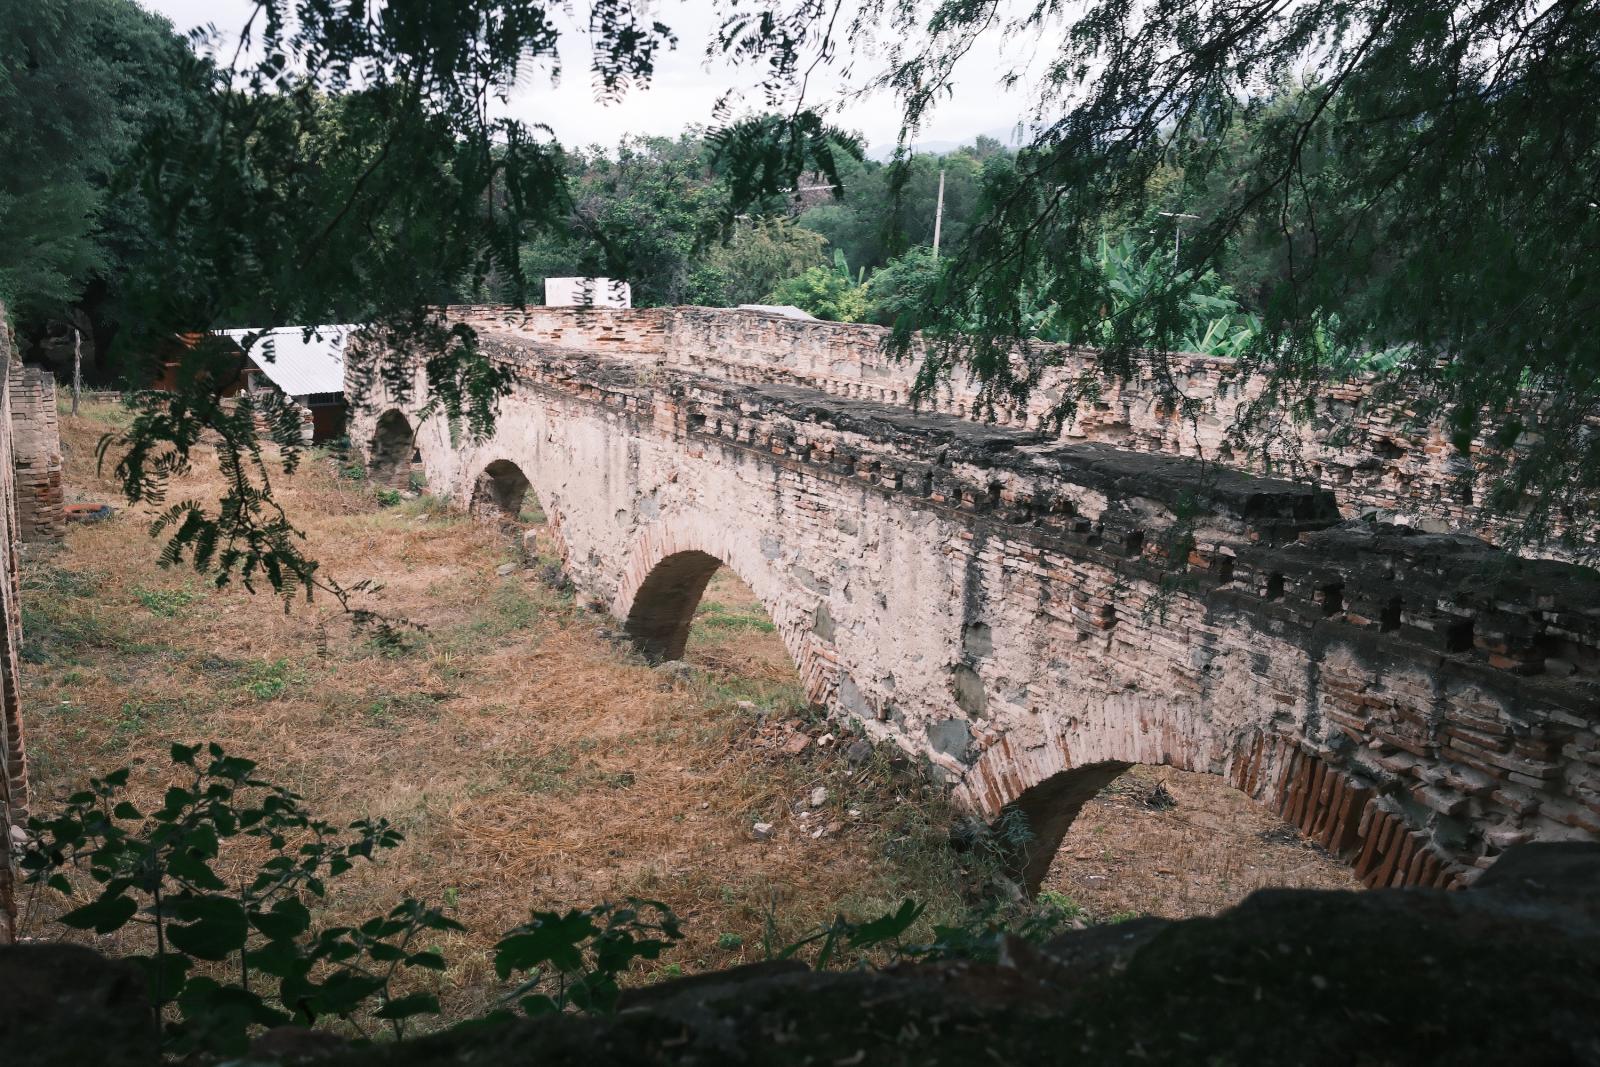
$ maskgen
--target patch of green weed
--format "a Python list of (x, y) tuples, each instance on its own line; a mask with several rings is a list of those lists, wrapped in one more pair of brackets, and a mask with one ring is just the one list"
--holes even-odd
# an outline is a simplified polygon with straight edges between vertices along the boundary
[(526, 584), (518, 580), (510, 579), (496, 583), (466, 628), (476, 637), (495, 638), (526, 630), (539, 620), (542, 614), (540, 603), (530, 592)]
[(409, 692), (401, 694), (382, 693), (369, 700), (364, 709), (367, 717), (374, 725), (387, 726), (395, 725), (402, 719), (421, 717), (432, 717), (437, 711), (440, 699), (432, 693)]
[(244, 664), (242, 685), (258, 701), (271, 701), (280, 697), (293, 685), (303, 680), (304, 672), (294, 666), (286, 659), (281, 658), (273, 661), (260, 660)]
[(173, 618), (197, 598), (197, 594), (184, 589), (161, 590), (151, 590), (136, 586), (132, 592), (140, 604), (153, 614), (165, 618)]
[(705, 629), (727, 631), (752, 631), (764, 633), (772, 633), (776, 631), (775, 625), (764, 613), (754, 612), (741, 612), (723, 608), (718, 604), (703, 605), (698, 609), (693, 626)]

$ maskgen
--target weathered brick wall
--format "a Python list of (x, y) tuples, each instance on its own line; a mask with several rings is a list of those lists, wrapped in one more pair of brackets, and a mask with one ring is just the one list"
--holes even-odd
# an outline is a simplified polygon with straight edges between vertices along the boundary
[[(991, 820), (1013, 805), (1027, 813), (1040, 838), (1029, 874), (1038, 874), (1085, 793), (1132, 761), (1220, 773), (1347, 857), (1371, 884), (1448, 884), (1468, 878), (1514, 841), (1600, 837), (1600, 574), (1563, 563), (1513, 558), (1472, 539), (1367, 523), (1341, 523), (1329, 492), (1172, 457), (1046, 439), (1022, 427), (978, 426), (956, 414), (913, 413), (862, 386), (861, 399), (769, 377), (723, 373), (733, 362), (692, 366), (646, 337), (534, 339), (521, 329), (483, 331), (484, 349), (513, 368), (517, 380), (488, 442), (470, 442), (439, 420), (413, 421), (429, 484), (465, 506), (490, 465), (525, 476), (550, 518), (573, 581), (627, 624), (646, 647), (667, 653), (716, 559), (735, 569), (766, 605), (812, 699), (921, 756), (968, 808)], [(380, 397), (352, 420), (352, 440), (366, 448), (387, 405)]]
[[(1046, 413), (1084, 377), (1101, 383), (1099, 399), (1081, 404), (1059, 439), (1113, 444), (1120, 449), (1209, 459), (1242, 469), (1313, 482), (1331, 490), (1346, 517), (1368, 516), (1437, 532), (1463, 531), (1503, 544), (1515, 528), (1475, 506), (1487, 487), (1461, 481), (1467, 467), (1438, 425), (1417, 423), (1402, 407), (1374, 400), (1370, 384), (1352, 380), (1326, 389), (1315, 412), (1302, 422), (1278, 424), (1276, 440), (1257, 442), (1265, 456), (1236, 456), (1227, 439), (1243, 405), (1258, 396), (1261, 382), (1235, 383), (1231, 361), (1199, 356), (1172, 356), (1175, 378), (1184, 395), (1201, 403), (1201, 414), (1193, 421), (1178, 418), (1160, 404), (1152, 376), (1124, 382), (1102, 382), (1090, 350), (1044, 345), (1062, 366), (1047, 373), (1024, 411), (1001, 407), (995, 421), (1005, 427), (1041, 426)], [(652, 357), (732, 381), (804, 384), (839, 397), (906, 405), (916, 376), (916, 362), (893, 362), (884, 354), (885, 329), (868, 325), (802, 321), (728, 309), (670, 308), (615, 311), (479, 306), (453, 309), (464, 320), (554, 346)], [(975, 384), (958, 378), (925, 404), (925, 410), (982, 421)], [(1524, 550), (1528, 554), (1569, 560), (1579, 558), (1572, 549), (1553, 544)]]
[[(0, 943), (13, 940), (15, 932), (14, 866), (12, 852), (12, 828), (21, 823), (26, 814), (27, 784), (19, 685), (20, 608), (19, 599), (19, 528), (14, 485), (11, 478), (0, 477), (0, 834), (4, 835), (0, 842)], [(12, 408), (11, 403), (15, 374), (0, 375), (0, 472), (13, 468)], [(0, 359), (9, 369), (15, 357), (4, 305), (0, 305)]]
[(21, 539), (29, 542), (59, 539), (64, 534), (64, 498), (55, 381), (48, 371), (14, 362), (9, 366), (9, 406), (16, 505)]

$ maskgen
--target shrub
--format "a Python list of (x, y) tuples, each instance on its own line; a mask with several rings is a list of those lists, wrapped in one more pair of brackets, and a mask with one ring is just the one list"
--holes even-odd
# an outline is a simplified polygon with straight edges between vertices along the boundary
[(857, 322), (864, 321), (867, 308), (867, 289), (860, 279), (853, 279), (843, 255), (836, 249), (833, 268), (817, 266), (778, 283), (765, 298), (767, 303), (792, 305), (820, 318), (835, 321)]
[[(385, 820), (358, 820), (343, 831), (306, 813), (296, 793), (253, 777), (255, 762), (227, 755), (217, 746), (173, 745), (170, 754), (181, 780), (167, 789), (160, 808), (144, 813), (125, 796), (129, 770), (117, 770), (70, 797), (61, 813), (49, 820), (30, 819), (32, 842), (20, 861), (28, 879), (76, 900), (85, 886), (68, 878), (70, 870), (87, 874), (94, 896), (58, 918), (68, 926), (106, 935), (130, 925), (148, 927), (150, 951), (130, 957), (144, 971), (170, 1054), (238, 1055), (246, 1050), (251, 1029), (335, 1017), (351, 1021), (366, 1009), (402, 1036), (406, 1019), (439, 1010), (432, 993), (393, 994), (392, 983), (404, 969), (444, 970), (438, 953), (410, 949), (420, 932), (462, 929), (439, 911), (407, 898), (386, 914), (354, 926), (313, 931), (307, 901), (325, 897), (327, 882), (403, 839)], [(237, 879), (223, 844), (241, 836), (265, 845), (268, 853), (252, 877)]]
[(915, 323), (917, 314), (927, 301), (937, 283), (939, 268), (930, 248), (912, 248), (875, 272), (865, 288), (865, 320), (892, 327), (903, 316), (907, 323)]
[(637, 959), (654, 960), (683, 936), (677, 919), (665, 904), (630, 897), (620, 906), (608, 904), (565, 912), (534, 912), (530, 921), (513, 929), (495, 946), (495, 971), (502, 980), (524, 972), (529, 976), (506, 996), (530, 1016), (575, 1009), (593, 1012), (614, 1012), (621, 993), (618, 977)]
[[(307, 813), (294, 792), (254, 777), (255, 762), (227, 755), (219, 745), (173, 745), (170, 754), (180, 780), (167, 789), (159, 808), (146, 814), (127, 797), (128, 768), (94, 779), (53, 818), (29, 820), (31, 840), (20, 861), (28, 882), (81, 902), (57, 919), (69, 927), (106, 935), (130, 926), (147, 928), (146, 951), (126, 957), (145, 973), (166, 1052), (177, 1057), (237, 1056), (247, 1051), (251, 1034), (266, 1027), (342, 1019), (365, 1035), (364, 1020), (376, 1021), (403, 1038), (407, 1020), (441, 1011), (435, 993), (396, 989), (406, 971), (444, 971), (447, 962), (439, 952), (414, 948), (420, 934), (465, 929), (441, 911), (407, 897), (387, 912), (356, 925), (314, 929), (309, 903), (326, 898), (329, 882), (404, 839), (386, 820), (358, 820), (343, 831)], [(683, 936), (677, 919), (664, 903), (631, 899), (563, 913), (537, 912), (496, 944), (495, 968), (502, 979), (524, 976), (504, 999), (530, 1015), (559, 1011), (612, 1012), (620, 996), (620, 976), (637, 960), (653, 960)], [(229, 841), (251, 838), (268, 852), (251, 877), (239, 878)]]

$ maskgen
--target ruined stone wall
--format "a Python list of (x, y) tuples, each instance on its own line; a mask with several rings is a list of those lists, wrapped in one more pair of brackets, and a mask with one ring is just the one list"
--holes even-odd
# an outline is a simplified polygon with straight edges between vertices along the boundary
[[(1600, 837), (1600, 575), (1567, 564), (1514, 559), (1473, 540), (1368, 524), (1342, 525), (1327, 492), (1171, 458), (1046, 440), (1025, 429), (985, 426), (790, 384), (694, 373), (644, 337), (553, 346), (518, 330), (484, 331), (483, 347), (516, 375), (489, 442), (474, 443), (435, 417), (416, 433), (429, 484), (464, 506), (490, 463), (515, 464), (538, 494), (577, 587), (633, 627), (691, 613), (704, 579), (701, 554), (732, 566), (765, 604), (814, 701), (923, 757), (969, 809), (991, 820), (1015, 805), (1041, 830), (1041, 863), (1069, 821), (1085, 780), (1139, 761), (1221, 774), (1351, 860), (1371, 884), (1454, 884), (1516, 841)], [(352, 441), (367, 448), (387, 407), (381, 396), (352, 420)]]
[[(14, 485), (11, 478), (0, 477), (0, 835), (0, 944), (15, 939), (14, 865), (12, 851), (12, 827), (20, 825), (26, 815), (27, 783), (19, 684), (20, 611), (19, 594), (19, 527)], [(17, 376), (9, 373), (0, 377), (0, 472), (13, 469), (12, 392)], [(0, 304), (0, 361), (11, 369), (15, 356), (4, 306)]]
[[(1242, 387), (1232, 380), (1232, 362), (1206, 356), (1172, 356), (1175, 378), (1184, 395), (1201, 403), (1201, 414), (1191, 422), (1163, 407), (1153, 378), (1101, 383), (1099, 398), (1081, 404), (1059, 440), (1097, 442), (1151, 454), (1191, 456), (1322, 485), (1333, 493), (1346, 517), (1368, 516), (1436, 532), (1468, 532), (1496, 543), (1509, 543), (1514, 527), (1476, 507), (1486, 487), (1480, 482), (1465, 487), (1460, 477), (1468, 469), (1438, 425), (1419, 425), (1403, 408), (1373, 400), (1370, 384), (1352, 380), (1326, 389), (1314, 414), (1304, 421), (1281, 425), (1277, 440), (1257, 442), (1267, 458), (1235, 455), (1227, 437), (1243, 406), (1259, 395), (1259, 381)], [(916, 361), (892, 362), (883, 351), (887, 330), (873, 326), (798, 320), (760, 313), (688, 307), (618, 311), (476, 306), (451, 309), (459, 317), (498, 332), (512, 332), (540, 343), (619, 355), (646, 355), (732, 381), (804, 384), (834, 396), (908, 406), (916, 374)], [(1025, 409), (999, 408), (996, 424), (1016, 428), (1043, 426), (1046, 414), (1083, 379), (1101, 380), (1092, 352), (1067, 346), (1043, 346), (1062, 366), (1047, 373)], [(959, 379), (946, 384), (924, 405), (925, 410), (983, 421), (975, 383)], [(1577, 559), (1573, 549), (1552, 545), (1524, 551), (1549, 558)]]
[(9, 369), (9, 406), (16, 505), (21, 539), (30, 542), (60, 539), (64, 532), (64, 497), (55, 382), (53, 375), (41, 369), (13, 362)]

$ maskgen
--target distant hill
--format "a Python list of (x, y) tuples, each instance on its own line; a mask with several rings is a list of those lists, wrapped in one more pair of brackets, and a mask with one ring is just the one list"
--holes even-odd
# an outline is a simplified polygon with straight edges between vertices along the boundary
[[(916, 154), (944, 155), (974, 143), (979, 136), (992, 137), (1011, 149), (1019, 147), (1022, 142), (1019, 138), (1017, 126), (998, 127), (977, 132), (963, 140), (929, 140), (912, 142), (911, 149)], [(868, 158), (880, 162), (887, 162), (892, 158), (895, 146), (893, 140), (868, 146), (866, 154)]]

